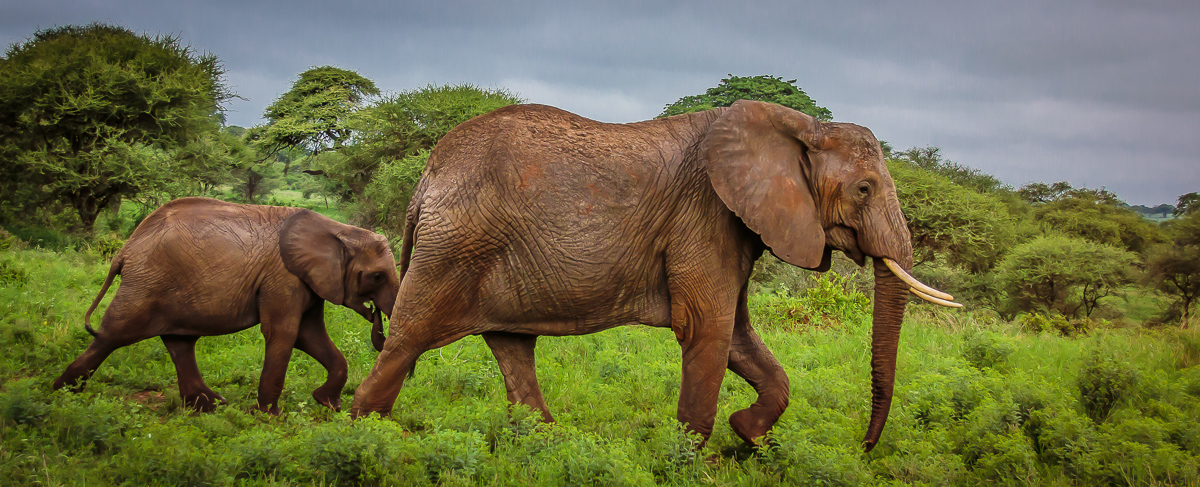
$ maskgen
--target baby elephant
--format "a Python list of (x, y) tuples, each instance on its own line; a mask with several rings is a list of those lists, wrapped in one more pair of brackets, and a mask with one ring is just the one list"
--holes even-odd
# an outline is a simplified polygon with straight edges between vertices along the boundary
[[(90, 345), (54, 383), (55, 390), (67, 386), (78, 391), (109, 354), (118, 348), (155, 336), (161, 337), (176, 367), (180, 396), (186, 405), (207, 412), (225, 399), (205, 385), (195, 361), (194, 348), (199, 337), (229, 334), (260, 324), (267, 348), (259, 386), (257, 408), (275, 414), (293, 347), (310, 355), (327, 369), (327, 381), (312, 393), (318, 402), (336, 410), (340, 408), (340, 394), (347, 380), (347, 362), (326, 333), (323, 310), (325, 300), (354, 310), (373, 323), (372, 341), (378, 351), (383, 343), (381, 311), (390, 314), (400, 287), (395, 262), (385, 237), (360, 228), (342, 224), (307, 209), (233, 204), (206, 198), (183, 198), (166, 204), (146, 217), (114, 259), (106, 280), (85, 316), (85, 329), (95, 337)], [(117, 274), (123, 278), (97, 332), (90, 327), (90, 317)], [(373, 301), (375, 309), (367, 308), (366, 301)]]

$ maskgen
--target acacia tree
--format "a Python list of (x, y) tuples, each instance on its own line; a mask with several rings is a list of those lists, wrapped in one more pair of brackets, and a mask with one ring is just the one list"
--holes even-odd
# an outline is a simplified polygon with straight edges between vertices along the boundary
[(998, 278), (1001, 288), (1006, 292), (1012, 311), (1031, 311), (1039, 309), (1057, 312), (1067, 316), (1089, 316), (1097, 308), (1100, 299), (1110, 295), (1122, 286), (1131, 282), (1130, 270), (1136, 260), (1135, 254), (1114, 246), (1100, 244), (1074, 237), (1057, 235), (1040, 237), (1015, 247), (998, 266)]
[(180, 161), (173, 156), (183, 146), (203, 143), (203, 137), (218, 130), (221, 104), (233, 96), (223, 84), (223, 71), (215, 55), (197, 53), (174, 37), (139, 35), (125, 28), (98, 23), (85, 26), (68, 26), (38, 31), (25, 41), (12, 45), (0, 60), (0, 151), (9, 162), (9, 187), (34, 187), (27, 195), (69, 203), (77, 212), (84, 231), (91, 232), (98, 213), (124, 197), (161, 189), (186, 176), (204, 172), (204, 165), (220, 164), (207, 156)]
[(455, 85), (431, 85), (389, 96), (355, 114), (350, 125), (356, 132), (353, 144), (346, 145), (338, 156), (322, 159), (324, 173), (340, 181), (353, 197), (358, 199), (359, 207), (355, 220), (363, 224), (377, 226), (386, 231), (397, 232), (403, 228), (403, 215), (412, 190), (423, 171), (429, 154), (440, 138), (460, 123), (502, 107), (523, 102), (521, 98), (503, 89), (483, 89), (467, 84)]
[(1177, 217), (1183, 216), (1191, 213), (1200, 207), (1200, 193), (1192, 192), (1180, 196), (1177, 201), (1177, 203), (1172, 211), (1173, 215)]
[(314, 154), (331, 149), (336, 150), (351, 137), (353, 130), (348, 124), (348, 117), (362, 106), (370, 97), (379, 95), (380, 91), (373, 82), (354, 71), (329, 66), (313, 67), (301, 73), (290, 89), (265, 109), (264, 116), (269, 122), (251, 130), (250, 137), (259, 147), (264, 160), (286, 148), (301, 148)]
[(935, 172), (917, 167), (904, 160), (893, 160), (888, 164), (889, 172), (896, 183), (897, 193), (913, 239), (914, 259), (917, 265), (933, 261), (940, 255), (949, 263), (962, 266), (971, 272), (981, 272), (992, 268), (1015, 239), (1016, 219), (1011, 215), (1003, 201), (992, 195), (974, 190)]
[(746, 77), (735, 76), (730, 74), (728, 78), (722, 79), (719, 85), (708, 89), (704, 94), (687, 96), (681, 98), (675, 102), (666, 106), (664, 110), (657, 118), (730, 106), (738, 100), (743, 99), (770, 102), (789, 107), (824, 121), (832, 120), (832, 114), (827, 108), (819, 106), (801, 89), (795, 85), (796, 80), (787, 80), (769, 75)]
[(1146, 259), (1147, 278), (1162, 291), (1177, 297), (1182, 311), (1181, 328), (1185, 329), (1189, 327), (1192, 306), (1200, 296), (1200, 212), (1192, 212), (1169, 225), (1170, 242), (1151, 247), (1147, 252)]

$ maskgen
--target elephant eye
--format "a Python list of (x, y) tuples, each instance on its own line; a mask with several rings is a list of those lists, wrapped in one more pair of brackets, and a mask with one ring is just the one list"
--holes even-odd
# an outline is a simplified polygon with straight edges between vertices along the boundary
[(376, 282), (382, 281), (385, 275), (381, 272), (376, 272), (371, 274), (371, 279)]
[(870, 185), (871, 184), (863, 182), (865, 183), (860, 184), (858, 188), (860, 195), (865, 196), (869, 194), (870, 192)]

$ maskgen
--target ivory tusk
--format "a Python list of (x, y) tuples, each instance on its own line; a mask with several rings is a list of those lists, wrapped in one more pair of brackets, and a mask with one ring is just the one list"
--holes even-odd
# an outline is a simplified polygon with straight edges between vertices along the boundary
[(882, 258), (885, 265), (899, 278), (915, 290), (919, 290), (929, 296), (939, 298), (948, 301), (954, 301), (953, 296), (935, 289), (918, 281), (913, 277), (894, 261), (888, 258)]
[(964, 306), (960, 303), (953, 302), (933, 297), (910, 287), (910, 292), (920, 298), (935, 304), (947, 307), (956, 308), (960, 308)]

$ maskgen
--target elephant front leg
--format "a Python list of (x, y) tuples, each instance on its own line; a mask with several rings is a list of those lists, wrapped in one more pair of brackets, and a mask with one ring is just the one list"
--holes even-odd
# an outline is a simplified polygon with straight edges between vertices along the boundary
[(160, 337), (169, 352), (176, 369), (180, 396), (185, 406), (201, 412), (209, 412), (215, 409), (218, 401), (227, 402), (224, 397), (210, 389), (204, 381), (198, 369), (195, 357), (194, 348), (199, 337), (171, 335), (164, 335)]
[(537, 336), (499, 332), (490, 332), (481, 334), (497, 360), (505, 382), (508, 400), (513, 404), (523, 404), (535, 410), (541, 411), (543, 422), (555, 422), (546, 405), (537, 379), (535, 367), (535, 349)]
[(347, 382), (348, 372), (347, 361), (328, 336), (321, 312), (322, 308), (318, 307), (315, 315), (310, 311), (302, 322), (296, 342), (296, 348), (306, 353), (318, 361), (327, 370), (327, 380), (312, 393), (313, 398), (320, 404), (324, 405), (336, 411), (340, 411), (341, 399), (341, 392)]
[(287, 368), (290, 361), (292, 350), (296, 344), (299, 325), (299, 316), (291, 319), (284, 319), (277, 321), (273, 319), (263, 319), (262, 328), (266, 345), (264, 364), (258, 389), (258, 400), (256, 409), (277, 416), (280, 412), (278, 401), (284, 386)]
[(790, 385), (785, 371), (750, 325), (745, 286), (740, 297), (733, 331), (729, 357), (729, 369), (747, 381), (758, 394), (758, 399), (749, 407), (731, 414), (729, 421), (734, 432), (747, 443), (755, 444), (754, 439), (762, 436), (770, 430), (788, 406)]
[(691, 431), (701, 435), (706, 443), (712, 432), (717, 408), (718, 396), (729, 358), (730, 333), (733, 323), (732, 316), (713, 316), (698, 309), (673, 310), (672, 327), (682, 348), (682, 377), (677, 419)]

